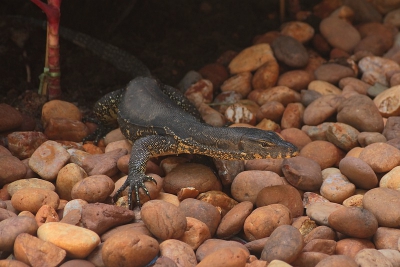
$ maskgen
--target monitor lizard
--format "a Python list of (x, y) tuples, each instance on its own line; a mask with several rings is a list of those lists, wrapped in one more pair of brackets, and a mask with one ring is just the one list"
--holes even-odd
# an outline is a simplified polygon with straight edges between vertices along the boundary
[[(132, 209), (132, 192), (135, 191), (136, 203), (140, 205), (139, 190), (141, 187), (148, 196), (150, 194), (143, 182), (148, 181), (156, 182), (152, 177), (145, 174), (146, 163), (152, 157), (166, 155), (187, 153), (204, 155), (225, 160), (242, 160), (272, 158), (286, 158), (295, 156), (299, 153), (297, 147), (281, 138), (275, 132), (262, 130), (255, 128), (233, 127), (213, 127), (201, 121), (199, 112), (183, 95), (180, 91), (174, 88), (160, 83), (152, 77), (147, 67), (135, 57), (118, 48), (84, 34), (60, 27), (59, 35), (97, 54), (120, 70), (131, 73), (134, 78), (125, 88), (107, 94), (96, 103), (93, 110), (95, 115), (100, 123), (98, 130), (92, 135), (87, 137), (84, 141), (101, 137), (111, 128), (120, 127), (122, 133), (133, 145), (129, 163), (129, 172), (126, 181), (116, 192), (113, 198), (114, 202), (125, 188), (129, 187), (128, 194), (128, 206)], [(34, 24), (39, 25), (45, 28), (46, 24), (37, 20), (23, 18)]]

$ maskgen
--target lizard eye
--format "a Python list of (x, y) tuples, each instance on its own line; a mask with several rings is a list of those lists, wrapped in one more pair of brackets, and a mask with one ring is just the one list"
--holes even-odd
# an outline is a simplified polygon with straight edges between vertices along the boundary
[(271, 147), (271, 144), (268, 142), (261, 142), (261, 146), (265, 148), (267, 147)]

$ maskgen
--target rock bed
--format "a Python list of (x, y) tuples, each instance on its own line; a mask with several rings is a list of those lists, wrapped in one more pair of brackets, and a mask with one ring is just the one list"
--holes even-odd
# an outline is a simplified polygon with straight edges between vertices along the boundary
[[(204, 67), (197, 72), (189, 72), (178, 86), (196, 106), (207, 123), (219, 127), (229, 122), (237, 126), (245, 126), (277, 131), (285, 139), (299, 147), (300, 155), (294, 158), (239, 161), (214, 161), (219, 178), (208, 166), (190, 161), (189, 157), (168, 157), (147, 162), (147, 172), (157, 180), (157, 185), (146, 182), (152, 201), (142, 194), (143, 208), (126, 209), (126, 193), (112, 206), (109, 198), (126, 178), (131, 147), (118, 130), (110, 132), (99, 146), (79, 143), (95, 126), (89, 123), (83, 124), (80, 110), (71, 103), (56, 100), (46, 103), (42, 110), (43, 133), (32, 131), (32, 120), (7, 104), (0, 104), (0, 131), (5, 133), (7, 147), (0, 146), (0, 251), (0, 266), (105, 266), (147, 266), (152, 260), (158, 266), (292, 266), (400, 266), (400, 132), (398, 126), (400, 122), (400, 47), (398, 31), (400, 10), (389, 11), (378, 1), (375, 7), (362, 1), (350, 1), (347, 6), (333, 6), (324, 1), (314, 8), (314, 15), (323, 19), (316, 30), (305, 22), (298, 21), (285, 23), (279, 32), (270, 32), (255, 38), (253, 45), (238, 53), (229, 50), (215, 62)], [(321, 55), (331, 59), (328, 63)]]

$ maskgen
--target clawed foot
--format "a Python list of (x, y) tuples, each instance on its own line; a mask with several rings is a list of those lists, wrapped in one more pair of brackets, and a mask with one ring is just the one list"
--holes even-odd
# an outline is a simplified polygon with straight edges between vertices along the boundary
[(148, 190), (144, 183), (146, 181), (151, 181), (157, 184), (156, 180), (152, 177), (147, 175), (141, 174), (130, 174), (122, 186), (118, 189), (113, 197), (113, 202), (115, 203), (118, 199), (119, 195), (121, 194), (123, 190), (129, 186), (128, 195), (128, 203), (129, 209), (133, 209), (132, 200), (132, 193), (134, 190), (135, 194), (136, 202), (139, 207), (141, 206), (140, 201), (139, 194), (139, 190), (141, 187), (150, 199), (150, 195)]
[(108, 127), (100, 123), (99, 120), (92, 118), (83, 118), (82, 121), (85, 122), (89, 122), (94, 123), (98, 125), (97, 129), (91, 134), (85, 137), (82, 141), (84, 143), (88, 141), (93, 141), (93, 143), (97, 145), (100, 139), (104, 137), (108, 132), (112, 130), (112, 128), (110, 127)]

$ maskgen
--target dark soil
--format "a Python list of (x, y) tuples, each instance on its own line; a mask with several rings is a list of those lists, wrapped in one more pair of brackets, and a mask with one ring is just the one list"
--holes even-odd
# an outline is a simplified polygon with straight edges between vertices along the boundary
[[(267, 31), (279, 29), (279, 0), (248, 0), (244, 1), (208, 0), (137, 0), (127, 16), (122, 15), (135, 0), (120, 0), (116, 1), (102, 0), (64, 0), (61, 7), (61, 26), (85, 33), (119, 47), (138, 57), (149, 68), (153, 75), (169, 85), (176, 85), (188, 70), (197, 70), (206, 64), (214, 62), (224, 51), (231, 50), (239, 51), (251, 44), (254, 37)], [(27, 102), (35, 96), (39, 83), (38, 76), (43, 72), (46, 32), (41, 29), (5, 18), (6, 15), (20, 15), (44, 20), (45, 16), (36, 5), (27, 0), (1, 0), (0, 5), (0, 101), (16, 106), (28, 106)], [(65, 40), (60, 40), (63, 99), (73, 102), (84, 108), (91, 108), (94, 102), (106, 93), (124, 86), (132, 77), (128, 74), (117, 70), (91, 53)], [(28, 37), (22, 48), (18, 47), (11, 37), (14, 33), (27, 33)], [(26, 63), (31, 71), (31, 82), (27, 81)], [(26, 51), (26, 58), (22, 55)], [(41, 112), (36, 110), (37, 115)]]

